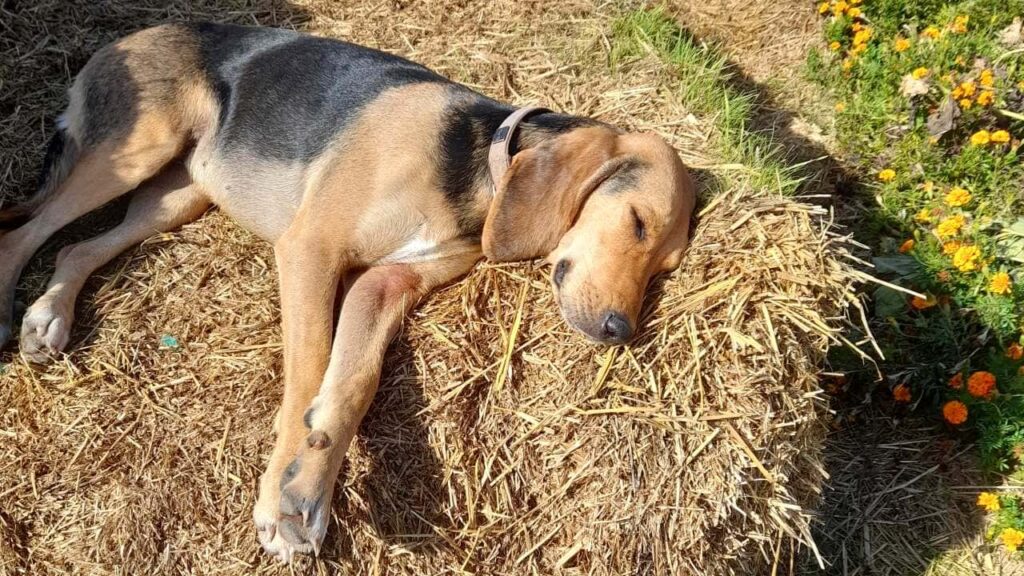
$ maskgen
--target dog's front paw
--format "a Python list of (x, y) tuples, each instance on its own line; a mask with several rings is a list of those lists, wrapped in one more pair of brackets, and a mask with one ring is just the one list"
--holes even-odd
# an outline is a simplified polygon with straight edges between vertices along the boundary
[(32, 305), (25, 314), (22, 326), (20, 340), (20, 354), (32, 363), (42, 364), (51, 361), (56, 355), (64, 350), (70, 340), (71, 328), (73, 320), (71, 312), (49, 302), (40, 301)]
[(289, 539), (284, 535), (294, 533), (294, 528), (283, 520), (280, 511), (280, 490), (276, 485), (273, 489), (261, 491), (253, 513), (253, 518), (258, 537), (262, 547), (267, 554), (282, 563), (290, 563), (297, 554), (313, 554), (318, 553), (322, 536), (315, 546), (310, 542), (301, 541), (296, 538)]
[(318, 555), (326, 534), (336, 473), (332, 473), (326, 435), (316, 431), (311, 433), (307, 444), (285, 470), (281, 480), (278, 533), (293, 546), (309, 548)]

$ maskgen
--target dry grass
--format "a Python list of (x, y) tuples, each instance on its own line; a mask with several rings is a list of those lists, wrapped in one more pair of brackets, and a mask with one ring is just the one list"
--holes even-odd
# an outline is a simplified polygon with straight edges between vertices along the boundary
[[(843, 262), (844, 241), (831, 232), (824, 210), (744, 186), (739, 176), (730, 191), (705, 204), (682, 270), (659, 283), (645, 314), (641, 339), (629, 348), (595, 349), (570, 332), (560, 319), (539, 265), (481, 266), (468, 278), (431, 296), (413, 315), (386, 360), (385, 379), (340, 480), (329, 539), (319, 561), (305, 561), (315, 573), (392, 574), (710, 574), (788, 572), (793, 550), (809, 544), (808, 514), (823, 479), (821, 452), (826, 412), (815, 377), (827, 346), (834, 341), (852, 280)], [(248, 521), (258, 476), (272, 440), (269, 426), (279, 399), (280, 353), (276, 285), (270, 249), (214, 212), (178, 233), (156, 238), (104, 269), (84, 294), (70, 357), (37, 372), (10, 355), (0, 389), (0, 574), (214, 574), (287, 573), (262, 557)], [(658, 62), (638, 62), (614, 74), (604, 65), (610, 6), (583, 1), (548, 4), (504, 1), (336, 3), (309, 1), (290, 7), (238, 5), (237, 9), (45, 2), (4, 13), (4, 107), (15, 111), (0, 129), (1, 197), (25, 193), (45, 136), (43, 119), (60, 110), (61, 85), (103, 40), (156, 21), (185, 16), (298, 25), (314, 31), (394, 50), (500, 98), (547, 105), (666, 135), (692, 166), (724, 168), (707, 155), (705, 120), (692, 117), (673, 100), (668, 76)], [(52, 260), (53, 246), (29, 271), (24, 299), (37, 295)], [(180, 347), (161, 346), (163, 335), (174, 335)]]

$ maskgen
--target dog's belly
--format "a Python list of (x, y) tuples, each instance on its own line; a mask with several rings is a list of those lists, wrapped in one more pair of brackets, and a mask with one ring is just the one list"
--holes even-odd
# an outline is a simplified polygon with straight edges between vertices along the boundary
[(200, 145), (189, 160), (189, 169), (194, 181), (203, 187), (212, 202), (244, 228), (271, 243), (275, 242), (289, 226), (301, 202), (306, 164), (299, 162), (291, 163), (262, 160), (256, 161), (238, 154), (231, 157), (219, 157), (215, 154), (204, 153)]

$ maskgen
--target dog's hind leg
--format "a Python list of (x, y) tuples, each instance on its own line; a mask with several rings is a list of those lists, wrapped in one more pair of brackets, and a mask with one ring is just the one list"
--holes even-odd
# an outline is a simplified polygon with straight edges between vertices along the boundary
[(203, 191), (192, 181), (183, 165), (176, 163), (142, 185), (133, 195), (123, 222), (107, 232), (89, 240), (66, 247), (58, 255), (56, 268), (46, 291), (26, 312), (21, 329), (20, 352), (28, 360), (39, 363), (47, 361), (54, 353), (62, 351), (68, 342), (74, 315), (75, 300), (89, 275), (125, 250), (158, 233), (172, 230), (196, 219), (209, 207), (210, 203)]

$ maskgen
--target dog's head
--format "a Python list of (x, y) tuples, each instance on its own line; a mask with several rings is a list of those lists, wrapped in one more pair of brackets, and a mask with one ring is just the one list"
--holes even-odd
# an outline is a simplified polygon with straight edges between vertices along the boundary
[(655, 274), (677, 268), (688, 239), (689, 223), (695, 201), (693, 184), (677, 153), (659, 136), (647, 134), (622, 134), (602, 126), (578, 128), (519, 152), (499, 184), (485, 223), (482, 240), (484, 254), (493, 261), (519, 261), (546, 256), (552, 265), (551, 279), (563, 316), (569, 324), (597, 342), (613, 344), (629, 341), (634, 334), (646, 287)]

